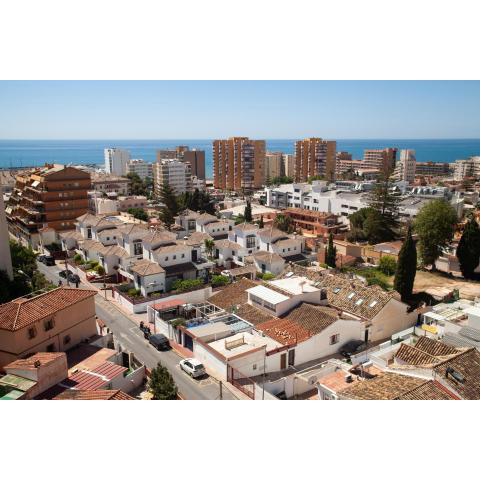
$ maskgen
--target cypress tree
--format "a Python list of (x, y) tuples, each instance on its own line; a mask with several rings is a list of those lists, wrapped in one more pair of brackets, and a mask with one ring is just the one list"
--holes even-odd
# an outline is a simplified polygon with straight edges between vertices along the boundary
[(333, 235), (331, 232), (329, 235), (328, 245), (326, 251), (326, 264), (330, 267), (335, 268), (336, 266), (336, 248), (333, 243)]
[(168, 229), (169, 229), (174, 222), (174, 218), (178, 213), (180, 209), (174, 189), (166, 182), (161, 188), (159, 195), (159, 199), (164, 205), (160, 211), (160, 218)]
[(247, 201), (244, 211), (244, 218), (247, 223), (252, 222), (253, 219), (252, 214), (252, 210), (250, 201)]
[(417, 261), (417, 254), (415, 244), (412, 237), (411, 227), (409, 225), (406, 238), (399, 253), (396, 272), (394, 282), (394, 289), (401, 295), (402, 301), (406, 301), (411, 297), (416, 273)]
[(474, 271), (478, 265), (480, 260), (480, 229), (478, 224), (474, 217), (472, 216), (467, 223), (457, 248), (456, 255), (459, 261), (460, 267), (462, 274), (465, 279), (472, 279), (474, 276)]

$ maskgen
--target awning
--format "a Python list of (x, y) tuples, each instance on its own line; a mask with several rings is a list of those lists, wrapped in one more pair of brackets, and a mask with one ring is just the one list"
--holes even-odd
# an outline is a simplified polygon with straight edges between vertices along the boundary
[(179, 306), (186, 304), (186, 301), (182, 299), (174, 299), (172, 300), (168, 300), (161, 302), (152, 305), (152, 308), (157, 311), (162, 311)]

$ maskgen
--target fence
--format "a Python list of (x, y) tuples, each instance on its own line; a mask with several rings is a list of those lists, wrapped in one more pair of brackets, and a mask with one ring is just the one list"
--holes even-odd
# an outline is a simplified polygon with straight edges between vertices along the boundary
[(229, 382), (243, 393), (253, 400), (255, 399), (255, 382), (251, 378), (244, 375), (234, 368), (228, 365), (227, 376), (228, 383)]

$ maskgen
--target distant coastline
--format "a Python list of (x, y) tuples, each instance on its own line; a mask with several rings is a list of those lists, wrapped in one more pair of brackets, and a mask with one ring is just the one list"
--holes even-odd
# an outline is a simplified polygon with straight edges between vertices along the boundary
[[(191, 148), (206, 150), (206, 173), (208, 177), (212, 177), (212, 155), (210, 139), (133, 140), (116, 140), (106, 139), (104, 140), (0, 140), (0, 168), (11, 168), (41, 165), (47, 162), (66, 164), (103, 164), (103, 149), (107, 147), (116, 147), (128, 149), (132, 158), (141, 158), (151, 162), (155, 161), (155, 153), (157, 149), (173, 148), (178, 145), (187, 145)], [(337, 144), (337, 151), (348, 151), (356, 158), (362, 158), (364, 149), (369, 148), (383, 148), (392, 146), (401, 149), (409, 148), (415, 150), (417, 161), (422, 162), (429, 161), (451, 163), (458, 159), (467, 158), (474, 155), (480, 155), (480, 139), (338, 139)], [(286, 153), (293, 153), (295, 139), (266, 139), (268, 151), (282, 151)]]

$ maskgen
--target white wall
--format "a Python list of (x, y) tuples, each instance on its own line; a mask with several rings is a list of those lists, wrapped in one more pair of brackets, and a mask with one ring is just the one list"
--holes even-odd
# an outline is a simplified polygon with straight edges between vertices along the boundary
[(193, 354), (195, 358), (204, 364), (206, 368), (212, 371), (217, 379), (225, 381), (227, 380), (227, 369), (226, 362), (218, 358), (200, 343), (194, 340), (193, 347)]
[(369, 340), (374, 341), (390, 338), (393, 334), (406, 329), (415, 325), (417, 321), (417, 312), (414, 311), (407, 314), (407, 305), (393, 298), (387, 303), (387, 304), (372, 320), (372, 325), (369, 330)]

